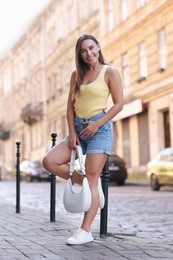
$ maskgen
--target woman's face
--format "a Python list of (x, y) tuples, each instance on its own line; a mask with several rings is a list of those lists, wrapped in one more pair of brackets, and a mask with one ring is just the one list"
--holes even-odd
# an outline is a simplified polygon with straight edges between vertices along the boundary
[(90, 39), (87, 39), (81, 42), (80, 54), (84, 62), (88, 64), (89, 65), (95, 64), (98, 61), (100, 48), (99, 44), (95, 43), (96, 42)]

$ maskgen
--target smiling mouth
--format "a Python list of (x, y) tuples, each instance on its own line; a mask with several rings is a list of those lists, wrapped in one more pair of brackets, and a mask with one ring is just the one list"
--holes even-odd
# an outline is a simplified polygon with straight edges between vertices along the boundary
[(95, 58), (93, 57), (89, 57), (88, 60), (93, 60)]

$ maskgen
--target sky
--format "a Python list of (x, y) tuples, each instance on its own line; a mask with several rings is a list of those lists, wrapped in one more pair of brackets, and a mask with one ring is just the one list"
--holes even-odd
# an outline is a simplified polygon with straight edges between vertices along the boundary
[(51, 1), (52, 0), (0, 0), (0, 57), (3, 57), (10, 49), (20, 38), (26, 30), (35, 19), (48, 5)]

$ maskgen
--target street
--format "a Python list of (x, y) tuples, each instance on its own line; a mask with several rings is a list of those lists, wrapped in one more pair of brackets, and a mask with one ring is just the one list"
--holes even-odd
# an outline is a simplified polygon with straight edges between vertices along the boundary
[[(173, 259), (173, 187), (164, 187), (158, 192), (153, 192), (150, 188), (148, 182), (139, 182), (127, 181), (126, 186), (117, 186), (110, 183), (109, 188), (108, 225), (108, 241), (110, 238), (110, 244), (113, 238), (119, 246), (128, 241), (129, 251), (127, 247), (125, 251), (121, 252), (121, 257), (113, 259), (129, 259), (133, 260), (138, 259)], [(39, 211), (47, 220), (49, 223), (50, 201), (50, 183), (46, 182), (32, 182), (34, 183), (21, 182), (21, 213), (24, 215), (25, 210)], [(63, 206), (62, 199), (63, 191), (65, 182), (61, 181), (57, 181), (56, 188), (56, 222), (57, 228), (59, 220), (67, 221), (69, 225), (79, 227), (83, 214), (71, 214), (66, 212)], [(0, 181), (0, 205), (10, 206), (14, 206), (14, 211), (15, 213), (16, 193), (15, 181)], [(100, 213), (99, 210), (92, 227), (94, 233), (99, 240), (100, 218)], [(136, 250), (136, 253), (134, 257), (134, 250)], [(62, 258), (66, 260), (71, 258)]]

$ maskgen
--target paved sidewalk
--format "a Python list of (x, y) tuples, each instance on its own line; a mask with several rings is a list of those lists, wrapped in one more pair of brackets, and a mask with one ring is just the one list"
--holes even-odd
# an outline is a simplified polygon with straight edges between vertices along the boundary
[(0, 203), (0, 260), (15, 260), (32, 259), (36, 260), (45, 259), (73, 259), (77, 260), (86, 259), (98, 259), (121, 260), (129, 259), (132, 260), (146, 259), (144, 260), (159, 259), (173, 259), (173, 244), (172, 247), (160, 244), (158, 245), (151, 244), (142, 238), (136, 238), (127, 234), (126, 236), (117, 235), (113, 234), (105, 239), (100, 239), (98, 231), (94, 230), (93, 234), (95, 238), (94, 242), (83, 245), (73, 246), (67, 246), (65, 243), (66, 239), (76, 230), (77, 226), (75, 221), (70, 222), (69, 219), (60, 219), (53, 223), (49, 222), (49, 215), (44, 212), (28, 209), (22, 209), (22, 213), (16, 214), (13, 206)]
[(22, 183), (21, 209), (21, 213), (16, 214), (15, 209), (15, 182), (0, 182), (0, 260), (17, 260), (30, 259), (37, 260), (46, 259), (50, 260), (57, 259), (67, 259), (83, 260), (87, 259), (122, 260), (173, 260), (173, 220), (172, 216), (173, 210), (173, 200), (172, 190), (155, 193), (151, 192), (148, 186), (134, 186), (128, 185), (124, 187), (109, 187), (109, 214), (108, 237), (105, 239), (100, 239), (100, 213), (99, 211), (92, 226), (92, 231), (95, 241), (84, 245), (72, 246), (67, 246), (64, 241), (76, 231), (82, 218), (82, 214), (72, 214), (65, 212), (62, 203), (62, 197), (63, 183), (57, 183), (57, 201), (56, 222), (50, 222), (48, 187), (50, 183)]

